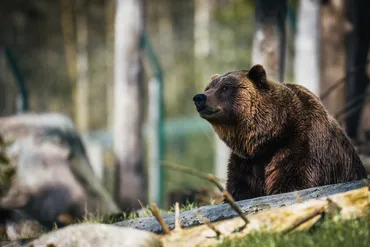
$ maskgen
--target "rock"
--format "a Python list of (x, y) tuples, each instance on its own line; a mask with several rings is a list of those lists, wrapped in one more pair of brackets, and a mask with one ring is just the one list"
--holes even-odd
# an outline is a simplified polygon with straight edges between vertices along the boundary
[(93, 224), (83, 223), (85, 224), (71, 225), (59, 230), (42, 236), (26, 245), (28, 247), (49, 247), (53, 246), (58, 247), (102, 247), (106, 246), (113, 247), (160, 247), (162, 244), (158, 236), (152, 233), (131, 228), (124, 228), (111, 225), (99, 224)]
[[(45, 114), (25, 114), (0, 118), (0, 134), (3, 138), (5, 143), (11, 143), (5, 149), (5, 154), (11, 166), (15, 171), (10, 187), (5, 191), (1, 191), (0, 200), (0, 208), (8, 218), (14, 221), (30, 218), (35, 219), (50, 229), (54, 223), (65, 225), (82, 218), (86, 210), (90, 212), (98, 212), (102, 214), (118, 213), (118, 208), (100, 182), (95, 176), (86, 153), (84, 145), (79, 135), (75, 130), (70, 119), (60, 114), (47, 113)], [(5, 170), (1, 167), (0, 171)]]

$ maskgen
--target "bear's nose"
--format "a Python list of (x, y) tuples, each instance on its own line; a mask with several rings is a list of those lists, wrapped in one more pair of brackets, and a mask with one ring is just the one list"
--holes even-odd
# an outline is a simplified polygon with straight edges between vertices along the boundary
[(203, 104), (206, 100), (207, 98), (205, 94), (197, 94), (193, 97), (193, 101), (196, 103), (194, 104)]

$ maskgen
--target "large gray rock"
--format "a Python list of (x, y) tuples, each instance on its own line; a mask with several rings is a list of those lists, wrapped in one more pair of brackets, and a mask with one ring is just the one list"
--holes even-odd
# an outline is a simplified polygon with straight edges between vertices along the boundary
[(54, 222), (64, 224), (82, 217), (86, 211), (106, 214), (118, 212), (118, 208), (107, 192), (95, 176), (90, 164), (83, 144), (70, 119), (60, 114), (50, 113), (46, 114), (27, 114), (0, 118), (0, 134), (9, 145), (6, 148), (5, 153), (9, 160), (11, 165), (16, 171), (10, 187), (7, 191), (0, 196), (0, 210), (8, 210), (12, 218), (34, 218), (46, 226), (51, 227)]
[(111, 225), (99, 224), (92, 224), (84, 223), (86, 224), (72, 225), (51, 233), (44, 235), (28, 244), (27, 247), (48, 247), (52, 246), (61, 247), (132, 247), (158, 247), (162, 246), (158, 236), (152, 233), (131, 228), (124, 228)]

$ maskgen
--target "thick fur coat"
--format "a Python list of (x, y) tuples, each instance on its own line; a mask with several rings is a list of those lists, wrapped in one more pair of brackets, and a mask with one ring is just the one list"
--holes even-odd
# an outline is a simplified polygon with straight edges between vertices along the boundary
[(214, 75), (202, 94), (197, 94), (193, 99), (200, 116), (210, 122), (213, 128), (220, 138), (228, 145), (232, 152), (228, 162), (227, 189), (236, 200), (241, 200), (261, 196), (294, 191), (312, 187), (361, 179), (366, 177), (365, 169), (349, 138), (334, 118), (328, 114), (318, 97), (302, 86), (294, 84), (273, 82), (267, 78), (264, 68), (260, 65), (255, 65), (249, 70), (244, 70), (229, 72), (222, 75)]

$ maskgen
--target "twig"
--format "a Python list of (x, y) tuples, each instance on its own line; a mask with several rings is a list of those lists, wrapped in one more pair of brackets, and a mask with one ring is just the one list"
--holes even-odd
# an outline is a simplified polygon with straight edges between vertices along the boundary
[(219, 190), (223, 193), (225, 199), (238, 214), (244, 221), (248, 225), (249, 221), (245, 215), (243, 213), (240, 208), (232, 197), (219, 182), (217, 178), (212, 174), (208, 174), (200, 172), (190, 168), (177, 165), (169, 164), (161, 164), (161, 165), (172, 169), (190, 174), (207, 180), (211, 182), (216, 185)]
[(175, 204), (175, 229), (173, 230), (178, 231), (182, 230), (181, 229), (181, 224), (180, 213), (179, 204), (177, 201)]
[(139, 198), (138, 201), (138, 202), (141, 207), (143, 212), (145, 216), (148, 216), (147, 211), (147, 209), (140, 200)]
[(340, 117), (344, 114), (345, 114), (350, 110), (358, 105), (358, 103), (367, 98), (370, 94), (366, 93), (364, 93), (359, 96), (350, 100), (348, 104), (347, 104), (339, 110), (334, 114), (335, 118), (339, 118)]
[(296, 192), (295, 195), (296, 199), (298, 203), (302, 203), (303, 201), (301, 197), (299, 195), (298, 191), (294, 191)]
[(222, 234), (210, 221), (210, 220), (202, 215), (201, 215), (199, 211), (197, 211), (196, 214), (205, 225), (206, 223), (207, 227), (208, 227), (216, 233), (216, 238), (219, 239), (219, 238)]
[(167, 234), (171, 234), (171, 233), (168, 227), (160, 213), (160, 212), (156, 204), (154, 203), (153, 202), (150, 208), (149, 208), (154, 216), (155, 216), (157, 220), (161, 226), (163, 230), (164, 233)]
[(300, 219), (293, 223), (293, 225), (292, 225), (283, 231), (283, 234), (285, 234), (289, 233), (300, 226), (301, 225), (306, 222), (318, 215), (321, 215), (324, 211), (324, 207), (320, 207), (322, 208), (316, 209), (310, 214)]
[(348, 77), (348, 75), (345, 75), (345, 76), (341, 78), (338, 80), (328, 88), (325, 92), (321, 94), (319, 98), (320, 98), (321, 101), (325, 100), (333, 91), (343, 83), (345, 82)]
[(364, 68), (370, 63), (370, 60), (368, 60), (363, 66), (359, 66), (349, 71), (348, 71), (346, 75), (339, 79), (326, 90), (325, 92), (320, 95), (320, 100), (322, 101), (328, 97), (330, 93), (332, 93), (336, 88), (347, 80), (350, 75), (356, 72), (357, 72), (357, 70)]
[(219, 189), (223, 194), (225, 199), (238, 214), (244, 221), (246, 225), (247, 223), (248, 225), (249, 221), (245, 215), (241, 210), (239, 206), (237, 205), (235, 201), (227, 190), (225, 190), (221, 184), (217, 181), (215, 176), (211, 174), (209, 174), (209, 181), (213, 182)]
[[(177, 165), (164, 161), (163, 160), (161, 165), (178, 171), (187, 173), (191, 175), (193, 175), (200, 178), (208, 180), (208, 176), (209, 174), (204, 173), (191, 168), (179, 165)], [(214, 176), (217, 180), (221, 182), (226, 182), (222, 179), (218, 178)]]
[(344, 116), (342, 114), (341, 117), (338, 117), (337, 121), (340, 123), (347, 118), (353, 114), (362, 107), (366, 105), (365, 104), (370, 100), (370, 94), (367, 95), (368, 98), (364, 99), (364, 104), (356, 105), (351, 108), (348, 109), (348, 110)]

